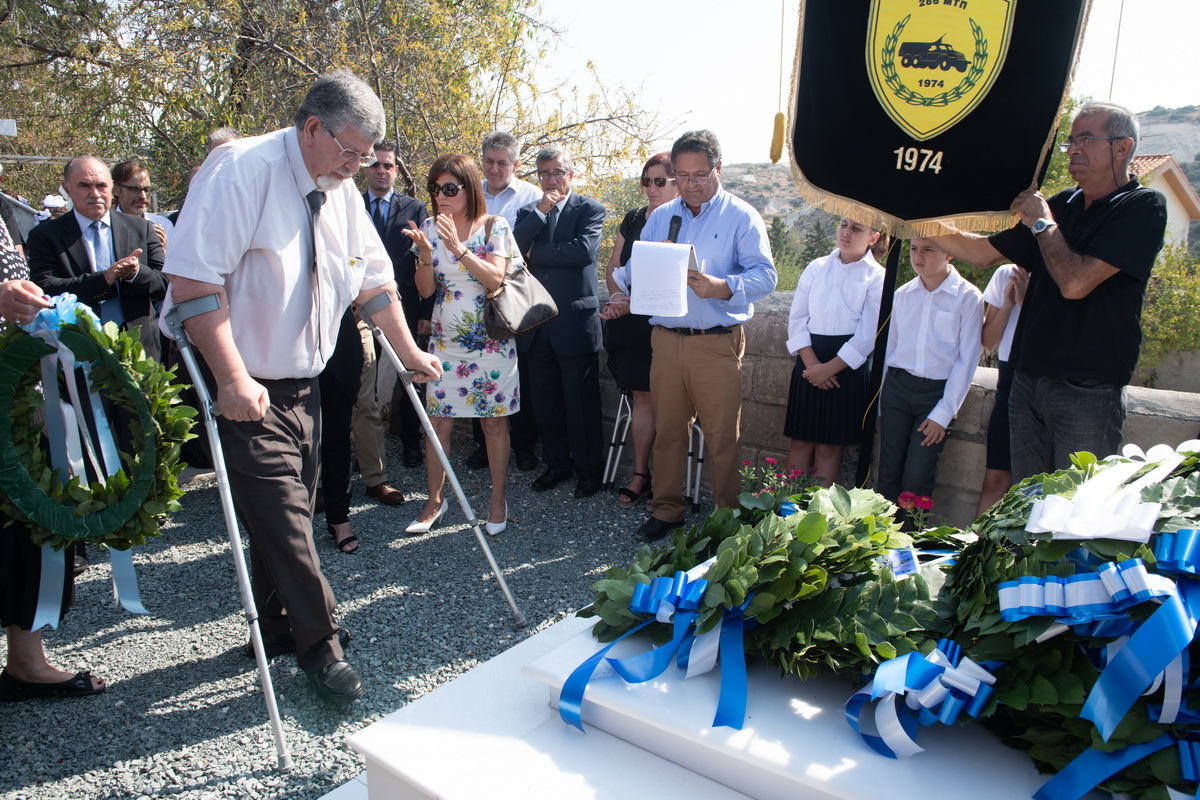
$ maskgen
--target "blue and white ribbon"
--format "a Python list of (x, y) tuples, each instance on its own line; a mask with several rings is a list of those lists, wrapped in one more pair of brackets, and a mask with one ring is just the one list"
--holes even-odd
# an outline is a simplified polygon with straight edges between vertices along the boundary
[[(50, 298), (51, 307), (43, 309), (21, 329), (56, 349), (41, 360), (42, 386), (51, 464), (61, 475), (85, 475), (85, 454), (98, 471), (109, 478), (122, 468), (118, 449), (99, 395), (90, 389), (91, 363), (77, 364), (72, 350), (62, 342), (59, 333), (62, 327), (76, 324), (79, 310), (98, 328), (95, 313), (72, 294), (67, 293)], [(56, 552), (48, 543), (41, 548), (41, 571), (38, 600), (32, 630), (38, 630), (46, 624), (56, 628), (61, 614), (62, 587), (65, 577), (67, 547)], [(110, 549), (114, 595), (124, 608), (132, 613), (148, 613), (141, 601), (131, 552)], [(100, 448), (99, 454), (93, 452), (84, 412), (85, 398), (96, 428), (95, 436)], [(58, 373), (61, 366), (70, 399), (69, 404), (59, 396)], [(82, 367), (85, 381), (90, 390), (82, 397), (75, 377), (77, 367)]]
[(1125, 610), (1146, 600), (1167, 598), (1175, 593), (1175, 583), (1171, 579), (1149, 572), (1141, 559), (1130, 559), (1118, 564), (1111, 561), (1101, 565), (1095, 572), (1078, 574), (1066, 577), (1048, 576), (1044, 578), (1027, 576), (1014, 581), (1001, 582), (999, 589), (999, 603), (1002, 620), (1017, 621), (1036, 616), (1053, 616), (1064, 626), (1117, 617), (1123, 618)]
[(873, 750), (891, 758), (909, 757), (924, 750), (915, 742), (918, 726), (956, 723), (963, 713), (976, 718), (992, 699), (996, 671), (1003, 662), (977, 663), (964, 656), (956, 643), (943, 639), (929, 657), (914, 652), (886, 661), (879, 666), (872, 681), (853, 695), (846, 703), (847, 722)]
[[(591, 676), (602, 661), (607, 661), (617, 675), (629, 683), (647, 682), (663, 674), (673, 661), (685, 671), (685, 679), (710, 671), (715, 666), (719, 652), (722, 664), (720, 692), (713, 727), (726, 726), (740, 729), (744, 723), (747, 691), (747, 684), (743, 632), (750, 624), (743, 616), (752, 596), (741, 605), (726, 611), (719, 626), (697, 637), (695, 630), (697, 612), (709, 582), (698, 576), (706, 572), (715, 559), (711, 559), (687, 572), (679, 571), (672, 578), (660, 577), (647, 584), (636, 584), (630, 610), (650, 618), (599, 650), (576, 668), (564, 683), (559, 698), (560, 718), (582, 731), (582, 701)], [(620, 659), (608, 657), (608, 653), (620, 641), (641, 630), (654, 621), (672, 624), (672, 639), (661, 646), (640, 654)]]

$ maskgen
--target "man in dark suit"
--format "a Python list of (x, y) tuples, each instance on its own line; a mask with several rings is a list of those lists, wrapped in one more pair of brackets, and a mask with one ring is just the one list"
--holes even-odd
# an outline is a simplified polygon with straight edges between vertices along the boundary
[[(415, 255), (412, 250), (412, 240), (402, 234), (410, 221), (419, 226), (427, 217), (426, 206), (419, 201), (394, 190), (399, 167), (394, 143), (383, 141), (375, 145), (376, 163), (367, 168), (368, 191), (363, 194), (365, 204), (391, 260), (404, 314), (414, 338), (423, 346), (428, 342), (434, 298), (422, 299), (415, 285)], [(420, 467), (424, 459), (421, 441), (421, 424), (401, 382), (397, 382), (392, 396), (390, 429), (401, 436), (404, 467)], [(372, 392), (375, 381), (373, 369), (369, 380), (364, 368), (363, 386), (356, 415), (357, 421), (369, 387)], [(360, 456), (364, 482), (368, 482), (367, 469)], [(356, 441), (360, 426), (356, 421)], [(382, 457), (382, 441), (380, 437), (380, 453)], [(423, 396), (423, 385), (418, 392)], [(374, 361), (373, 351), (369, 360)]]
[(63, 184), (74, 206), (73, 211), (38, 225), (29, 234), (26, 247), (32, 280), (50, 295), (72, 293), (99, 315), (102, 322), (114, 321), (124, 330), (140, 325), (140, 340), (148, 356), (160, 359), (160, 341), (152, 304), (163, 299), (167, 283), (161, 271), (164, 260), (163, 249), (151, 223), (144, 219), (111, 212), (112, 183), (109, 171), (102, 161), (90, 156), (81, 156), (69, 160), (64, 169)]
[(599, 202), (570, 191), (574, 174), (570, 157), (561, 147), (549, 146), (539, 151), (536, 157), (539, 181), (544, 193), (540, 201), (519, 210), (513, 234), (532, 274), (541, 281), (557, 303), (559, 315), (535, 331), (516, 338), (519, 358), (528, 360), (532, 385), (536, 387), (531, 397), (521, 397), (522, 406), (531, 408), (536, 418), (547, 470), (531, 484), (534, 491), (545, 491), (572, 476), (572, 467), (578, 475), (574, 498), (593, 496), (600, 487), (601, 455), (601, 428), (598, 353), (602, 345), (597, 293), (597, 255), (606, 211)]

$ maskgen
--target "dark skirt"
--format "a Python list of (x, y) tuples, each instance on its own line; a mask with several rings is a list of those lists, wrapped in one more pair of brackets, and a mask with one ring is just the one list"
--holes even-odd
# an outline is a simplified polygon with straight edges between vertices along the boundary
[[(823, 390), (813, 386), (802, 376), (806, 366), (797, 356), (792, 376), (785, 420), (784, 435), (791, 439), (822, 444), (845, 446), (860, 443), (865, 409), (870, 359), (857, 369), (843, 369), (836, 377), (840, 384), (838, 388)], [(836, 336), (812, 334), (812, 345), (819, 360), (825, 363), (836, 356), (841, 346), (851, 338), (851, 334)]]
[(620, 390), (649, 392), (650, 388), (650, 369), (652, 357), (650, 338), (652, 329), (648, 316), (632, 314), (605, 321), (604, 328), (604, 341), (608, 359), (608, 367)]
[(1014, 371), (1009, 361), (1000, 361), (996, 397), (987, 432), (986, 468), (990, 470), (1011, 471), (1011, 448), (1009, 414), (1009, 397)]
[[(5, 627), (16, 625), (22, 630), (31, 630), (36, 613), (40, 582), (42, 548), (33, 544), (28, 528), (21, 521), (10, 524), (8, 516), (0, 515), (0, 623)], [(65, 553), (65, 572), (62, 590), (60, 622), (74, 598), (73, 565), (74, 548), (69, 546)]]

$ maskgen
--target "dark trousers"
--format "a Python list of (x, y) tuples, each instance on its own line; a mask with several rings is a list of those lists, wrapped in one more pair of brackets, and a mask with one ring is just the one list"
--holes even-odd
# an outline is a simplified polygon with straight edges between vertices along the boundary
[(317, 670), (343, 657), (332, 615), (335, 601), (331, 590), (320, 569), (320, 561), (312, 540), (312, 509), (319, 464), (320, 432), (320, 394), (317, 378), (281, 380), (258, 380), (269, 392), (270, 404), (264, 419), (253, 422), (235, 422), (219, 416), (218, 425), (237, 515), (248, 533), (251, 558), (252, 588), (264, 639), (284, 638), (289, 630), (296, 641), (299, 666), (306, 671)]
[(1118, 453), (1126, 414), (1125, 387), (1090, 381), (1076, 381), (1032, 375), (1018, 370), (1014, 374), (1009, 400), (1009, 409), (1013, 483), (1030, 476), (1071, 467), (1070, 454), (1082, 451), (1090, 452), (1099, 458)]
[(521, 397), (522, 410), (532, 410), (542, 445), (542, 456), (547, 469), (569, 471), (574, 467), (580, 475), (598, 475), (601, 467), (601, 445), (602, 435), (598, 353), (567, 355), (555, 353), (544, 331), (538, 331), (529, 349), (519, 355), (519, 360), (527, 360), (532, 390)]
[(880, 404), (880, 451), (878, 468), (877, 493), (894, 502), (904, 490), (923, 496), (931, 496), (934, 488), (936, 465), (946, 441), (927, 446), (921, 445), (925, 435), (917, 430), (944, 395), (945, 381), (928, 379), (915, 376), (903, 369), (888, 368)]
[[(399, 435), (404, 447), (421, 449), (422, 435), (422, 427), (418, 414), (409, 397), (402, 380), (397, 379), (392, 395), (390, 407), (389, 432)], [(419, 304), (406, 302), (402, 301), (402, 307), (410, 332), (418, 343), (423, 347), (428, 344), (428, 335), (418, 335), (417, 330)], [(421, 401), (425, 401), (425, 383), (413, 385)]]
[(353, 413), (359, 391), (363, 357), (362, 341), (353, 313), (347, 312), (342, 321), (335, 350), (319, 378), (321, 406), (321, 489), (325, 502), (326, 521), (331, 524), (347, 523), (351, 500), (350, 478), (352, 469), (351, 436)]

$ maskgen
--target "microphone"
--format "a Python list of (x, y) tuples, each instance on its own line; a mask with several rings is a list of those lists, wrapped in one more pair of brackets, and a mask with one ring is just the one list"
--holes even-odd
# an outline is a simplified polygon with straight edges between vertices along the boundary
[(679, 215), (673, 215), (669, 224), (669, 230), (667, 238), (672, 243), (676, 242), (682, 223), (682, 217)]

